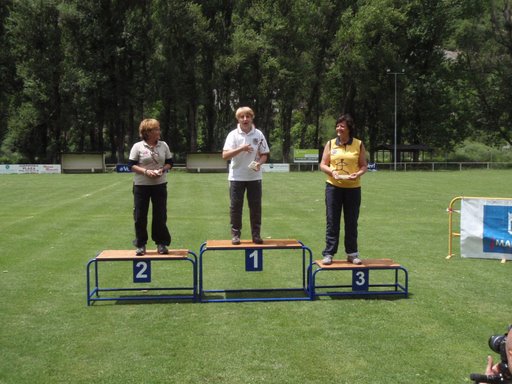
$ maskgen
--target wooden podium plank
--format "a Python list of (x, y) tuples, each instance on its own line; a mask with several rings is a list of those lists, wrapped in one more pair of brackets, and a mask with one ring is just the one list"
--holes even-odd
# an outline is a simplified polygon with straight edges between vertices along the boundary
[(249, 240), (241, 240), (241, 243), (238, 245), (233, 245), (231, 240), (206, 240), (206, 249), (237, 249), (260, 248), (302, 248), (303, 246), (301, 243), (294, 239), (265, 239), (263, 244), (256, 244)]
[(146, 254), (142, 256), (138, 256), (135, 254), (135, 250), (105, 250), (98, 254), (96, 258), (98, 260), (118, 260), (159, 259), (180, 259), (187, 258), (189, 251), (186, 249), (169, 249), (169, 254), (160, 254), (155, 250), (147, 250)]
[(358, 265), (353, 264), (345, 260), (339, 260), (333, 259), (332, 264), (327, 265), (323, 264), (321, 260), (316, 260), (315, 262), (320, 268), (325, 269), (343, 269), (366, 268), (379, 268), (400, 267), (400, 264), (396, 263), (391, 259), (362, 259), (362, 264)]

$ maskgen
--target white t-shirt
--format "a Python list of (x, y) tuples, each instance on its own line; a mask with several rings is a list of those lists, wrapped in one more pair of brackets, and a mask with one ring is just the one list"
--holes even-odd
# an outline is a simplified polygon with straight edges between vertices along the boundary
[[(131, 149), (129, 156), (129, 160), (137, 162), (137, 165), (150, 170), (157, 170), (163, 167), (166, 160), (172, 158), (172, 155), (166, 142), (162, 141), (158, 141), (156, 145), (152, 148), (144, 141), (136, 142)], [(159, 177), (155, 178), (151, 178), (141, 174), (134, 173), (134, 185), (158, 185), (167, 182), (167, 173), (165, 172)]]
[(228, 180), (233, 181), (245, 181), (262, 180), (262, 170), (255, 171), (248, 166), (253, 161), (258, 161), (260, 155), (269, 153), (269, 148), (266, 140), (264, 134), (253, 126), (249, 132), (250, 133), (245, 133), (238, 124), (236, 129), (232, 130), (227, 137), (224, 145), (223, 150), (232, 150), (249, 143), (253, 148), (253, 152), (248, 152), (244, 151), (233, 157), (230, 162)]

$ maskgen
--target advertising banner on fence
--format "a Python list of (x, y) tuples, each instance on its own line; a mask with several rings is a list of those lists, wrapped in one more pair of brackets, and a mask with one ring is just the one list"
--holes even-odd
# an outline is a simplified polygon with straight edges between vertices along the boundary
[(501, 259), (512, 260), (512, 199), (508, 200), (484, 199), (463, 198), (461, 204), (461, 256), (467, 258), (478, 258)]
[(0, 164), (0, 174), (54, 174), (61, 173), (61, 165), (57, 164)]
[(319, 153), (318, 149), (294, 149), (294, 163), (318, 163), (319, 161)]
[(272, 172), (277, 173), (282, 172), (280, 173), (289, 172), (290, 170), (290, 165), (286, 163), (266, 163), (262, 165), (262, 171), (265, 172)]

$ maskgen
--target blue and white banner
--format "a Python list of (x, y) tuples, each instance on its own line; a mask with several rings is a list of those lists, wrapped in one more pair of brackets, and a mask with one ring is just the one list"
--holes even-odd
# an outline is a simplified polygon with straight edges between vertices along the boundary
[(478, 258), (503, 259), (512, 260), (512, 200), (501, 199), (463, 198), (461, 204), (461, 256), (467, 258)]

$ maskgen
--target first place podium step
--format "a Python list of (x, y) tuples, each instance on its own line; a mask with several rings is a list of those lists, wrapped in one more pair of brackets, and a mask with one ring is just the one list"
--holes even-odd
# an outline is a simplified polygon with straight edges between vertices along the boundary
[[(209, 240), (201, 245), (199, 257), (199, 300), (203, 302), (234, 302), (257, 301), (281, 301), (310, 300), (309, 285), (309, 267), (313, 260), (312, 251), (300, 241), (293, 239), (265, 239), (262, 245), (243, 239), (239, 245), (233, 245), (230, 240)], [(295, 273), (292, 277), (297, 280), (301, 279), (301, 284), (292, 282), (293, 286), (279, 288), (273, 286), (290, 282), (287, 273)], [(258, 286), (240, 288), (234, 287), (229, 288), (224, 286), (230, 284), (237, 285), (242, 284), (239, 280), (243, 280), (246, 285), (249, 281)], [(245, 272), (260, 272), (261, 274), (244, 275), (244, 270), (240, 267), (244, 262), (240, 255), (245, 255)], [(217, 288), (206, 288), (207, 284), (222, 286)], [(232, 258), (229, 254), (236, 254)], [(297, 260), (301, 260), (300, 265)], [(232, 281), (237, 280), (237, 284)]]
[[(197, 295), (197, 256), (191, 251), (187, 249), (169, 249), (169, 254), (158, 254), (156, 250), (148, 250), (144, 256), (135, 256), (135, 250), (131, 250), (104, 250), (88, 262), (86, 269), (87, 291), (87, 306), (96, 301), (105, 301), (112, 300), (116, 301), (131, 300), (181, 300), (186, 299), (196, 301)], [(167, 286), (160, 286), (161, 282), (154, 282), (152, 277), (154, 273), (153, 261), (168, 261), (190, 263), (190, 268), (183, 268), (179, 271), (185, 270), (190, 278), (181, 276), (180, 280), (191, 282), (185, 285)], [(107, 287), (105, 282), (107, 278), (102, 278), (100, 283), (100, 263), (105, 276), (108, 265), (112, 269), (118, 262), (132, 262), (132, 269), (133, 279), (132, 284), (122, 283), (122, 287)], [(126, 295), (119, 294), (113, 295), (113, 292), (131, 293)]]

